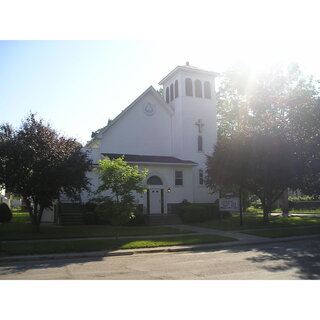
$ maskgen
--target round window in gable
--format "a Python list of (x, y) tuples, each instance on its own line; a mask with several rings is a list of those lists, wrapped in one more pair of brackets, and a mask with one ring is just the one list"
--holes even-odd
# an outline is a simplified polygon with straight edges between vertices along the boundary
[(154, 115), (155, 111), (155, 107), (149, 102), (147, 103), (146, 104), (144, 108), (144, 113), (149, 116), (150, 116)]

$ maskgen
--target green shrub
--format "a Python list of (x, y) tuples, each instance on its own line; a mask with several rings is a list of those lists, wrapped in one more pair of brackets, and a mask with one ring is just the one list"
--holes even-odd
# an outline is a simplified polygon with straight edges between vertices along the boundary
[(111, 224), (111, 218), (115, 211), (116, 210), (115, 207), (114, 201), (110, 198), (107, 197), (97, 205), (94, 211), (94, 213), (97, 217), (98, 224)]
[(95, 225), (106, 224), (106, 222), (105, 221), (101, 221), (97, 212), (95, 212), (99, 202), (101, 202), (101, 200), (99, 199), (93, 199), (89, 201), (82, 206), (82, 210), (84, 222), (85, 225)]
[(0, 222), (4, 223), (6, 222), (10, 222), (12, 218), (12, 213), (10, 209), (6, 203), (2, 203), (1, 205), (0, 203)]
[(288, 197), (288, 200), (293, 202), (306, 201), (320, 200), (316, 197), (306, 196), (302, 196), (300, 197)]
[(110, 224), (116, 226), (125, 225), (129, 223), (131, 219), (133, 219), (135, 215), (136, 207), (133, 203), (131, 197), (127, 198), (123, 197), (122, 202), (117, 203), (112, 199), (108, 197), (103, 198), (99, 198), (97, 206), (93, 212), (97, 215), (98, 223), (101, 224)]
[(99, 217), (96, 212), (85, 212), (83, 213), (84, 223), (86, 225), (96, 225), (103, 224), (99, 221)]
[(312, 210), (319, 209), (320, 207), (320, 201), (290, 201), (289, 199), (289, 210)]
[(142, 214), (138, 214), (136, 213), (132, 219), (131, 218), (127, 224), (129, 226), (142, 226), (146, 225), (146, 215)]
[(231, 216), (232, 215), (228, 212), (220, 212), (217, 204), (192, 204), (188, 205), (183, 205), (179, 207), (179, 215), (182, 221), (186, 223), (202, 222), (213, 219), (223, 219)]
[(83, 208), (84, 212), (88, 213), (92, 212), (90, 213), (94, 212), (98, 204), (96, 202), (92, 201), (89, 201), (83, 205)]

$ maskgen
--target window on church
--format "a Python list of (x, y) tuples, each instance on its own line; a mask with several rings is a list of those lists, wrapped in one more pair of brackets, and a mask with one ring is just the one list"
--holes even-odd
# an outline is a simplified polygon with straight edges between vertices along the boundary
[(196, 80), (195, 83), (195, 96), (198, 97), (202, 97), (202, 84), (200, 80)]
[(174, 98), (173, 84), (171, 84), (170, 87), (170, 100), (171, 102)]
[(166, 90), (166, 102), (169, 103), (169, 87), (167, 87)]
[(201, 152), (203, 151), (203, 139), (201, 135), (199, 135), (198, 138), (198, 151)]
[(152, 176), (147, 180), (147, 184), (150, 185), (161, 185), (163, 184), (161, 179), (157, 176)]
[(203, 169), (200, 169), (199, 172), (199, 185), (203, 185), (204, 183), (204, 174)]
[(211, 89), (210, 82), (206, 81), (204, 84), (204, 97), (207, 99), (211, 99)]
[(176, 79), (175, 84), (175, 97), (176, 99), (179, 95), (179, 94), (178, 79), (177, 81)]
[(183, 171), (175, 171), (175, 185), (178, 186), (182, 186), (183, 184)]
[(192, 80), (189, 78), (188, 77), (185, 81), (186, 91), (186, 96), (193, 96), (193, 89)]

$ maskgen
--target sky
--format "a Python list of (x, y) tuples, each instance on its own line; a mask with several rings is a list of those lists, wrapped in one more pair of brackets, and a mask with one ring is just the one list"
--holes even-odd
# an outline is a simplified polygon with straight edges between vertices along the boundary
[[(317, 10), (307, 0), (302, 8), (292, 1), (289, 7), (278, 1), (275, 8), (265, 2), (242, 2), (234, 2), (231, 10), (228, 1), (221, 2), (210, 10), (202, 10), (200, 19), (197, 10), (187, 5), (194, 2), (186, 1), (179, 4), (184, 4), (183, 18), (175, 19), (173, 23), (163, 23), (174, 17), (173, 13), (168, 14), (165, 6), (157, 7), (158, 15), (150, 18), (147, 13), (143, 13), (133, 19), (126, 14), (127, 23), (104, 35), (110, 38), (127, 36), (130, 40), (22, 40), (16, 39), (60, 39), (69, 38), (68, 28), (58, 29), (57, 35), (50, 33), (50, 28), (44, 33), (37, 34), (42, 28), (32, 28), (32, 16), (28, 24), (21, 24), (9, 34), (0, 34), (0, 69), (0, 123), (7, 122), (18, 127), (23, 119), (32, 111), (48, 122), (63, 135), (76, 138), (83, 144), (90, 140), (91, 132), (105, 126), (109, 119), (113, 119), (151, 85), (158, 89), (158, 82), (178, 65), (184, 65), (188, 60), (193, 66), (221, 73), (234, 65), (245, 63), (258, 70), (265, 68), (274, 63), (298, 63), (307, 74), (313, 74), (320, 79), (320, 67), (319, 50), (317, 42)], [(81, 28), (83, 24), (79, 24), (79, 33), (70, 33), (72, 39), (88, 38)], [(104, 38), (100, 32), (95, 29), (93, 38)], [(137, 35), (160, 40), (137, 40)], [(166, 15), (159, 27), (157, 16)], [(96, 19), (91, 17), (91, 24), (95, 25)], [(12, 21), (6, 20), (7, 30), (9, 22), (13, 25)], [(168, 5), (176, 6), (170, 2), (163, 1)], [(109, 14), (109, 21), (116, 23)], [(248, 3), (251, 9), (242, 5)], [(205, 3), (199, 0), (198, 4)], [(115, 11), (122, 9), (117, 7)]]

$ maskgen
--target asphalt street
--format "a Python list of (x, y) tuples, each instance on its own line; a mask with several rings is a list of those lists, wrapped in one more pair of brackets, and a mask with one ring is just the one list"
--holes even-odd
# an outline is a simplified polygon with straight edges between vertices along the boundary
[(99, 280), (106, 279), (131, 279), (140, 280), (145, 279), (156, 280), (164, 279), (168, 280), (179, 279), (188, 279), (207, 280), (211, 279), (232, 280), (240, 279), (244, 280), (251, 279), (255, 280), (270, 279), (280, 280), (285, 279), (320, 279), (320, 239), (310, 239), (291, 242), (282, 242), (269, 244), (240, 247), (236, 247), (218, 251), (206, 250), (195, 252), (138, 254), (127, 256), (119, 256), (99, 258), (90, 258), (74, 259), (0, 263), (0, 279), (95, 279)]

